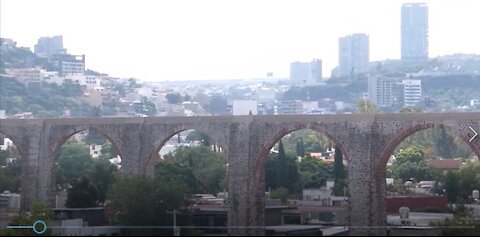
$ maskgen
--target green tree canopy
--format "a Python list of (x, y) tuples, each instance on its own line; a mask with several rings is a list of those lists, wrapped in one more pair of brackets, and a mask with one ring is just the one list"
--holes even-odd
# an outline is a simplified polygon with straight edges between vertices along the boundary
[(406, 181), (412, 179), (416, 181), (429, 180), (433, 179), (436, 175), (432, 168), (428, 165), (425, 159), (423, 150), (416, 146), (409, 146), (400, 150), (395, 156), (396, 158), (394, 163), (391, 168), (394, 178), (398, 180)]
[(456, 145), (454, 141), (454, 137), (447, 133), (445, 129), (440, 129), (440, 131), (436, 133), (435, 134), (434, 142), (435, 144), (435, 152), (440, 156), (444, 158), (453, 158), (455, 153), (457, 149)]
[(156, 166), (156, 177), (162, 177), (168, 180), (173, 180), (178, 179), (185, 182), (191, 191), (197, 193), (216, 193), (222, 191), (226, 188), (226, 157), (224, 153), (214, 152), (210, 147), (202, 146), (193, 147), (181, 146), (175, 150), (171, 156), (173, 158), (172, 163), (161, 163)]
[[(103, 154), (99, 157), (94, 159), (90, 157), (88, 146), (70, 139), (61, 147), (59, 157), (57, 158), (56, 177), (56, 183), (58, 188), (64, 190), (64, 189), (68, 190), (68, 195), (73, 195), (70, 202), (66, 204), (71, 206), (84, 207), (85, 203), (87, 203), (93, 207), (100, 203), (104, 203), (108, 190), (112, 185), (117, 176), (118, 168), (109, 162), (110, 157)], [(95, 198), (95, 202), (89, 201), (82, 202), (81, 198), (89, 200), (93, 197)], [(87, 190), (92, 190), (95, 189), (95, 195), (89, 195)], [(88, 180), (88, 185), (86, 185), (84, 179)]]
[[(186, 193), (186, 188), (183, 183), (164, 180), (162, 177), (154, 178), (149, 178), (141, 176), (135, 177), (125, 177), (119, 178), (110, 191), (108, 195), (111, 205), (114, 209), (120, 224), (124, 226), (173, 226), (172, 216), (167, 211), (179, 210), (183, 209), (185, 205), (185, 200), (184, 193)], [(172, 233), (170, 228), (136, 228), (134, 229), (127, 229), (124, 234), (129, 235), (167, 235)], [(177, 225), (188, 225), (187, 220), (181, 216), (177, 221)]]
[(188, 142), (192, 142), (196, 141), (200, 142), (203, 146), (205, 146), (209, 147), (211, 144), (212, 143), (210, 137), (204, 133), (195, 130), (193, 131), (192, 131), (187, 135), (186, 140)]
[(17, 193), (20, 191), (21, 175), (21, 163), (19, 159), (17, 159), (12, 162), (8, 164), (4, 167), (0, 167), (0, 193), (2, 193), (7, 190), (13, 193)]
[[(48, 227), (49, 225), (48, 221), (53, 220), (54, 215), (53, 211), (44, 204), (40, 202), (34, 202), (30, 210), (30, 215), (26, 215), (25, 213), (20, 213), (20, 215), (16, 217), (13, 221), (8, 224), (11, 226), (30, 226), (34, 223), (39, 220), (45, 221)], [(31, 229), (9, 229), (4, 231), (0, 229), (0, 236), (39, 236), (38, 234), (34, 233)], [(41, 236), (51, 236), (52, 232), (50, 228), (47, 228), (44, 234), (39, 235)]]
[(93, 161), (90, 157), (89, 150), (88, 146), (71, 140), (68, 140), (61, 148), (59, 156), (57, 159), (56, 178), (56, 182), (60, 189), (68, 188), (68, 184), (74, 183), (73, 182), (83, 176), (83, 172), (87, 171), (92, 167)]
[(345, 177), (345, 171), (343, 161), (343, 155), (339, 147), (335, 147), (335, 151), (334, 172), (334, 184), (333, 191), (334, 195), (338, 196), (342, 196), (344, 195)]
[(296, 159), (294, 153), (286, 153), (283, 146), (281, 139), (278, 146), (279, 150), (278, 154), (271, 154), (267, 157), (266, 172), (266, 187), (275, 189), (281, 187), (286, 188), (291, 191), (299, 191), (300, 188), (299, 185), (300, 176), (298, 171)]
[(98, 196), (98, 192), (95, 186), (91, 184), (89, 180), (85, 177), (81, 177), (80, 179), (74, 181), (71, 188), (69, 188), (68, 193), (66, 204), (67, 208), (82, 208), (93, 207), (97, 206)]
[(423, 160), (424, 160), (424, 154), (423, 150), (416, 146), (410, 146), (400, 150), (395, 156), (395, 164), (400, 164), (408, 162), (415, 163), (417, 163)]
[(333, 168), (334, 168), (333, 164), (328, 164), (321, 160), (307, 156), (306, 155), (298, 164), (298, 168), (300, 175), (300, 180), (302, 188), (318, 188), (325, 185), (327, 180), (333, 179)]
[(179, 104), (183, 102), (183, 97), (178, 93), (170, 93), (166, 95), (166, 100), (167, 98), (168, 103), (173, 104)]
[(372, 114), (379, 113), (380, 111), (376, 105), (370, 101), (368, 100), (360, 100), (357, 104), (357, 110), (359, 113), (363, 113)]

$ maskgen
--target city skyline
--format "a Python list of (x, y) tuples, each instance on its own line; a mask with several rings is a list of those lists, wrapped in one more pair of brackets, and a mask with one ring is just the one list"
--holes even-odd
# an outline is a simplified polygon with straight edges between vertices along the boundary
[(131, 1), (59, 1), (1, 0), (1, 37), (14, 39), (21, 46), (33, 48), (39, 37), (63, 35), (64, 47), (68, 49), (68, 53), (86, 55), (86, 67), (118, 77), (134, 77), (146, 81), (266, 78), (266, 72), (273, 72), (273, 77), (288, 78), (290, 63), (297, 61), (310, 61), (314, 58), (322, 59), (324, 76), (329, 77), (331, 70), (338, 65), (338, 39), (346, 35), (364, 33), (370, 36), (370, 61), (400, 59), (401, 9), (402, 4), (412, 2), (425, 2), (429, 9), (429, 57), (458, 53), (480, 54), (480, 35), (473, 30), (475, 22), (480, 22), (480, 16), (475, 13), (480, 6), (478, 1), (376, 1), (291, 1), (287, 2), (271, 1), (252, 2), (248, 1), (237, 2), (205, 1), (198, 2), (184, 1), (166, 2), (144, 1), (132, 7)]

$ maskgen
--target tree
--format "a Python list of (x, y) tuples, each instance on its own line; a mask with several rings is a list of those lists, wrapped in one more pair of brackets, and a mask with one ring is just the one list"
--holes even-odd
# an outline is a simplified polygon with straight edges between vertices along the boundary
[(88, 146), (70, 140), (65, 143), (61, 148), (60, 153), (57, 159), (56, 178), (56, 182), (59, 188), (64, 189), (68, 187), (68, 184), (70, 184), (74, 181), (82, 177), (84, 172), (88, 170), (92, 167), (93, 161), (90, 156)]
[(94, 185), (92, 185), (88, 179), (82, 176), (80, 179), (73, 182), (72, 187), (68, 190), (68, 194), (66, 204), (67, 208), (79, 208), (96, 207), (98, 203), (97, 204), (98, 196), (98, 192)]
[(368, 100), (367, 100), (363, 99), (365, 100), (360, 100), (357, 105), (357, 110), (359, 113), (363, 113), (372, 114), (379, 113), (379, 110), (375, 104)]
[(449, 171), (438, 179), (441, 181), (435, 191), (440, 194), (446, 194), (448, 199), (449, 203), (457, 203), (465, 201), (470, 202), (474, 202), (471, 196), (473, 190), (480, 190), (480, 165), (476, 162), (468, 162), (461, 167), (459, 171)]
[(285, 149), (284, 151), (282, 140), (279, 141), (278, 150), (278, 161), (276, 164), (277, 169), (276, 176), (277, 182), (279, 187), (286, 187), (288, 181), (287, 172), (287, 158), (285, 154)]
[(170, 93), (166, 95), (166, 98), (169, 104), (181, 104), (179, 103), (183, 102), (183, 97), (178, 93)]
[(86, 173), (89, 181), (94, 186), (97, 191), (97, 199), (96, 201), (100, 203), (105, 203), (106, 197), (108, 191), (115, 181), (117, 177), (118, 170), (117, 166), (111, 164), (109, 160), (101, 157), (94, 160), (93, 164), (90, 168)]
[(4, 167), (0, 167), (0, 193), (7, 190), (13, 193), (17, 193), (20, 191), (21, 175), (21, 163), (19, 159), (15, 159), (14, 161), (8, 164)]
[(428, 180), (432, 179), (436, 176), (432, 169), (426, 162), (424, 159), (424, 154), (423, 150), (416, 146), (410, 146), (400, 150), (395, 156), (396, 158), (394, 163), (392, 166), (392, 173), (395, 179), (398, 179), (404, 181), (409, 180), (413, 178), (415, 181)]
[(344, 178), (345, 180), (345, 174), (343, 162), (343, 155), (339, 147), (335, 147), (335, 151), (334, 172), (334, 183), (333, 192), (335, 196), (343, 196), (344, 194), (344, 189), (345, 183)]
[(448, 219), (444, 221), (437, 224), (441, 229), (443, 236), (480, 236), (480, 223), (474, 217), (473, 213), (473, 209), (466, 206), (464, 204), (461, 200), (455, 207), (453, 219)]
[(117, 151), (114, 146), (109, 142), (107, 142), (103, 144), (101, 150), (101, 154), (100, 159), (106, 160), (111, 159), (116, 156), (119, 155)]
[(99, 132), (96, 131), (92, 129), (90, 130), (88, 130), (87, 135), (85, 138), (85, 143), (89, 145), (93, 144), (100, 145), (107, 143), (107, 139)]
[(290, 198), (295, 198), (295, 196), (291, 194), (289, 190), (283, 187), (281, 187), (276, 189), (270, 193), (270, 198), (275, 199), (280, 199), (282, 203), (284, 203)]
[(343, 161), (343, 155), (339, 147), (335, 147), (334, 166), (334, 175), (335, 179), (344, 179), (345, 177), (345, 173)]
[(193, 173), (193, 168), (179, 163), (174, 161), (175, 162), (161, 162), (155, 166), (155, 177), (160, 178), (166, 181), (171, 182), (176, 182), (185, 183), (187, 190), (185, 191), (189, 194), (197, 192), (199, 186), (197, 181)]
[(441, 128), (439, 132), (439, 133), (434, 134), (436, 135), (434, 140), (435, 144), (435, 148), (436, 154), (443, 157), (448, 159), (453, 157), (457, 148), (454, 139), (451, 135), (447, 133), (445, 129)]
[(305, 156), (298, 164), (298, 170), (300, 174), (300, 181), (302, 189), (305, 188), (318, 188), (326, 184), (326, 181), (333, 178), (333, 165), (325, 163), (324, 161), (310, 157), (311, 156)]
[(421, 113), (424, 111), (420, 108), (416, 107), (405, 107), (401, 108), (399, 112), (402, 113)]
[[(166, 211), (178, 210), (182, 209), (185, 205), (184, 193), (186, 192), (185, 185), (179, 182), (167, 181), (161, 178), (151, 178), (140, 176), (126, 177), (119, 178), (110, 191), (108, 196), (112, 206), (117, 214), (117, 218), (122, 226), (147, 226), (170, 227), (173, 225), (171, 215)], [(171, 228), (134, 228), (125, 230), (125, 235), (164, 235), (171, 234)], [(187, 219), (181, 215), (177, 220), (177, 225), (188, 225)]]
[(392, 165), (392, 169), (393, 175), (395, 179), (405, 181), (412, 179), (415, 181), (430, 180), (434, 178), (435, 176), (432, 171), (432, 169), (424, 162), (426, 161), (421, 161), (416, 163), (414, 162), (406, 161), (406, 162)]
[(225, 154), (212, 151), (209, 147), (202, 146), (192, 147), (181, 146), (174, 151), (172, 163), (160, 163), (156, 168), (156, 177), (162, 177), (168, 180), (179, 180), (185, 182), (191, 191), (197, 193), (216, 193), (225, 189), (226, 167), (226, 159)]
[[(48, 227), (49, 226), (48, 221), (53, 220), (54, 214), (52, 210), (48, 208), (45, 204), (38, 202), (34, 202), (30, 210), (30, 216), (23, 213), (20, 213), (13, 221), (9, 223), (9, 226), (30, 226), (34, 223), (39, 220), (45, 221)], [(10, 229), (4, 231), (0, 230), (0, 236), (38, 236), (38, 234), (34, 233), (31, 229)], [(45, 233), (41, 234), (40, 236), (52, 236), (51, 228), (47, 228)]]
[(292, 191), (297, 189), (295, 183), (298, 181), (299, 177), (297, 166), (295, 160), (297, 159), (293, 156), (287, 156), (283, 147), (282, 139), (279, 142), (279, 149), (277, 165), (277, 183), (279, 187), (283, 187), (288, 189)]
[(424, 158), (424, 153), (422, 149), (421, 149), (417, 146), (410, 146), (400, 150), (395, 156), (395, 162), (396, 164), (400, 164), (408, 162), (417, 163), (423, 160)]
[(8, 158), (10, 154), (8, 150), (0, 150), (0, 167), (3, 166), (5, 166), (7, 163), (7, 158)]
[(296, 148), (296, 152), (297, 156), (298, 156), (302, 157), (305, 156), (305, 152), (304, 147), (303, 138), (301, 138), (300, 141), (297, 142)]
[(281, 140), (278, 144), (279, 150), (279, 154), (270, 154), (267, 158), (266, 168), (265, 173), (266, 187), (269, 188), (276, 189), (282, 187), (294, 192), (301, 190), (300, 181), (300, 176), (297, 163), (296, 158), (294, 153), (286, 153), (283, 147), (283, 143)]
[(318, 134), (314, 131), (306, 129), (296, 131), (292, 132), (284, 137), (282, 140), (285, 151), (290, 152), (288, 151), (297, 152), (297, 147), (299, 143), (303, 143), (303, 147), (304, 153), (316, 152), (320, 152), (325, 151), (328, 147), (329, 143), (329, 139), (325, 136)]
[(211, 140), (209, 136), (201, 132), (194, 130), (187, 135), (186, 140), (187, 142), (191, 142), (198, 141), (204, 146), (210, 147), (211, 143)]

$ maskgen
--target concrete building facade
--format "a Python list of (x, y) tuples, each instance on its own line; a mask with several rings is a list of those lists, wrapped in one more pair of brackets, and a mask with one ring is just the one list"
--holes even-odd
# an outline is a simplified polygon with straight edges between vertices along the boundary
[(46, 37), (42, 37), (38, 39), (37, 43), (34, 47), (34, 53), (42, 57), (50, 57), (55, 54), (62, 54), (66, 53), (66, 49), (63, 48), (63, 36), (59, 35), (60, 36)]
[(370, 101), (379, 107), (391, 107), (394, 103), (393, 89), (394, 83), (392, 79), (377, 76), (373, 76), (368, 79), (368, 97)]
[(60, 76), (71, 75), (75, 75), (84, 74), (85, 72), (85, 55), (81, 55), (61, 54), (54, 54), (56, 55), (52, 55), (51, 60), (54, 64)]
[(421, 102), (422, 90), (422, 85), (421, 80), (403, 80), (402, 84), (404, 85), (404, 91), (403, 89), (404, 95), (404, 106), (415, 106), (419, 103)]
[(367, 72), (369, 68), (369, 36), (365, 34), (354, 34), (339, 38), (339, 76), (344, 77)]
[(314, 59), (310, 62), (295, 62), (291, 63), (290, 70), (290, 80), (294, 81), (294, 82), (302, 84), (312, 85), (322, 82), (322, 60), (318, 59)]

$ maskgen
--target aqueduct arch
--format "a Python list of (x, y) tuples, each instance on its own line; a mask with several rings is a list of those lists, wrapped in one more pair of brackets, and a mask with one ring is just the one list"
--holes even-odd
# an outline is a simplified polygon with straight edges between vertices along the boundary
[[(122, 155), (122, 172), (126, 175), (143, 174), (151, 156), (168, 138), (182, 130), (195, 129), (204, 132), (218, 142), (227, 153), (229, 165), (228, 185), (229, 193), (229, 234), (234, 235), (264, 235), (264, 187), (258, 173), (265, 165), (262, 161), (277, 138), (291, 131), (305, 128), (315, 130), (327, 136), (341, 148), (344, 155), (348, 158), (349, 190), (352, 195), (349, 199), (350, 226), (353, 234), (386, 234), (386, 228), (375, 228), (385, 226), (385, 171), (378, 168), (385, 165), (385, 159), (402, 139), (415, 131), (427, 128), (433, 124), (442, 124), (466, 142), (474, 136), (470, 127), (480, 132), (480, 113), (463, 113), (423, 114), (407, 114), (302, 115), (258, 116), (166, 117), (128, 118), (99, 118), (23, 119), (0, 119), (0, 131), (14, 140), (22, 155), (24, 182), (29, 186), (22, 188), (22, 206), (27, 209), (34, 200), (49, 201), (48, 187), (52, 187), (49, 177), (51, 158), (62, 139), (82, 129), (91, 127), (103, 132)], [(476, 154), (480, 155), (480, 137), (468, 143)]]

